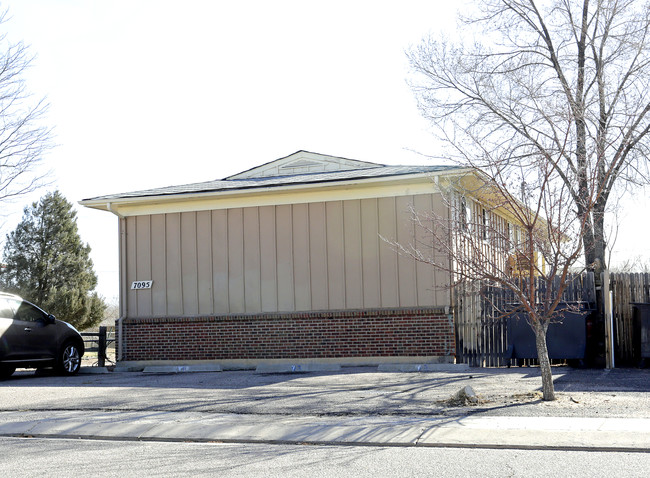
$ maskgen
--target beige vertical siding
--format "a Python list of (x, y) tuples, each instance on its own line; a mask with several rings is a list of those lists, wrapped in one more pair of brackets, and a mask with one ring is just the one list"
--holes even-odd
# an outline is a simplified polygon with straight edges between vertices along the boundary
[[(434, 291), (435, 304), (446, 304), (449, 300), (450, 275), (442, 270), (440, 269), (434, 269), (434, 283), (436, 287)], [(448, 207), (445, 201), (441, 200), (439, 196), (434, 195), (432, 198), (432, 213), (438, 217), (448, 220), (450, 212)], [(448, 271), (449, 263), (449, 257), (447, 257), (439, 250), (433, 250), (433, 256), (436, 262), (442, 264)]]
[(307, 204), (297, 204), (293, 206), (293, 215), (292, 219), (293, 231), (293, 242), (292, 246), (293, 254), (294, 284), (294, 297), (296, 310), (311, 310), (311, 304), (310, 263), (309, 232), (309, 217), (308, 213), (309, 209)]
[(152, 294), (152, 315), (167, 315), (167, 296), (166, 292), (167, 274), (167, 260), (166, 253), (167, 247), (165, 230), (166, 216), (161, 214), (151, 216), (151, 256), (153, 259), (151, 265), (151, 273), (149, 279), (157, 278), (155, 285), (151, 290)]
[(327, 231), (326, 208), (324, 203), (313, 203), (309, 205), (309, 229), (308, 234), (309, 240), (311, 300), (311, 306), (312, 310), (326, 310), (329, 306), (329, 290), (328, 277), (326, 273), (327, 269), (328, 254), (327, 247)]
[(194, 212), (181, 213), (181, 255), (182, 293), (182, 307), (183, 315), (198, 315), (199, 311), (198, 302), (198, 263), (197, 240), (197, 224), (195, 211)]
[(260, 255), (261, 307), (263, 312), (271, 312), (278, 311), (277, 259), (276, 222), (275, 207), (271, 206), (264, 206), (259, 208), (260, 236)]
[[(136, 277), (145, 277), (150, 278), (152, 273), (151, 269), (152, 265), (151, 246), (151, 216), (138, 216), (136, 220)], [(146, 289), (135, 292), (138, 294), (137, 309), (138, 316), (147, 316), (152, 314), (152, 289)]]
[(345, 271), (344, 248), (343, 217), (343, 204), (340, 200), (326, 203), (326, 217), (327, 227), (326, 238), (328, 254), (327, 268), (329, 309), (345, 309)]
[(295, 310), (294, 303), (294, 291), (293, 254), (292, 245), (293, 241), (292, 210), (292, 205), (284, 205), (276, 207), (277, 255), (277, 275), (278, 297), (278, 310), (282, 311), (287, 310)]
[(212, 264), (213, 304), (213, 311), (225, 311), (230, 309), (229, 302), (229, 279), (228, 275), (229, 271), (228, 222), (228, 210), (212, 211), (211, 236)]
[[(435, 305), (435, 290), (434, 277), (435, 269), (430, 265), (419, 261), (416, 265), (416, 281), (417, 301), (419, 305)], [(424, 229), (415, 227), (414, 230), (414, 237), (415, 243), (419, 248), (426, 249), (425, 253), (428, 255), (432, 252), (432, 248), (426, 245), (432, 242)], [(433, 210), (432, 195), (418, 195), (413, 198), (413, 203), (416, 210), (421, 211), (429, 211)]]
[[(398, 255), (398, 276), (399, 298), (399, 306), (404, 307), (411, 305), (417, 304), (417, 288), (416, 265), (412, 259), (402, 255)], [(413, 244), (415, 231), (415, 225), (411, 219), (412, 215), (410, 209), (413, 203), (413, 196), (395, 198), (396, 206), (397, 241), (406, 246)]]
[(212, 313), (213, 309), (213, 293), (214, 287), (212, 281), (212, 215), (210, 211), (197, 212), (196, 218), (197, 234), (197, 268), (198, 290), (198, 313), (203, 315)]
[(214, 315), (232, 313), (243, 313), (448, 305), (448, 292), (442, 287), (449, 282), (445, 274), (396, 253), (380, 236), (406, 244), (426, 240), (410, 220), (410, 207), (444, 214), (445, 208), (438, 195), (422, 195), (241, 208), (132, 217), (126, 219), (125, 262), (127, 283), (137, 280), (154, 280), (152, 290), (127, 291), (125, 310), (130, 317)]
[(241, 239), (244, 245), (244, 286), (245, 308), (246, 313), (256, 313), (261, 312), (261, 275), (260, 242), (259, 208), (245, 208), (243, 211), (243, 236)]
[(380, 243), (378, 217), (379, 213), (377, 199), (364, 199), (360, 201), (361, 213), (360, 223), (361, 225), (361, 236), (360, 240), (362, 252), (361, 257), (362, 268), (363, 288), (362, 294), (363, 300), (363, 306), (366, 308), (376, 308), (381, 307)]
[[(379, 248), (380, 294), (382, 307), (399, 307), (399, 286), (398, 263), (398, 255), (382, 240)], [(378, 227), (379, 235), (384, 239), (388, 241), (395, 241), (397, 238), (397, 232), (396, 209), (395, 198), (378, 198)]]
[(228, 269), (229, 311), (236, 313), (245, 313), (246, 309), (245, 304), (244, 261), (243, 220), (243, 209), (232, 209), (228, 211)]
[[(166, 237), (166, 280), (164, 285), (167, 297), (167, 315), (183, 315), (182, 307), (183, 287), (181, 271), (181, 217), (180, 212), (166, 215), (165, 229), (164, 233)], [(159, 277), (152, 277), (156, 288), (164, 286), (159, 281)], [(135, 293), (139, 294), (139, 290)]]
[(349, 200), (343, 202), (344, 251), (344, 270), (345, 292), (345, 308), (350, 309), (357, 309), (363, 307), (363, 290), (362, 286), (363, 282), (362, 265), (360, 202), (359, 200)]
[[(126, 230), (128, 231), (126, 237), (126, 282), (130, 285), (133, 281), (143, 279), (137, 276), (137, 264), (136, 260), (137, 256), (137, 217), (130, 217), (126, 219)], [(137, 310), (138, 302), (138, 298), (137, 293), (141, 291), (134, 291), (129, 288), (127, 292), (126, 311), (129, 316), (138, 316)]]

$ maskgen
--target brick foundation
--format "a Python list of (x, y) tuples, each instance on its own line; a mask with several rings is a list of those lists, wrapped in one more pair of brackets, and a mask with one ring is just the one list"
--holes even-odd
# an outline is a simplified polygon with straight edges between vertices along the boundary
[(433, 309), (402, 309), (245, 315), (189, 318), (126, 318), (122, 320), (122, 361), (167, 360), (292, 359), (375, 357), (398, 357), (451, 356), (455, 355), (455, 344), (453, 323), (441, 308)]

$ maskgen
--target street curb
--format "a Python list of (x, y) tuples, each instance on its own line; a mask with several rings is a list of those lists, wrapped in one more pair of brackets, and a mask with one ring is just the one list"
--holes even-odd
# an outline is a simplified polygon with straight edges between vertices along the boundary
[(440, 372), (470, 372), (470, 367), (466, 364), (436, 364), (432, 363), (414, 364), (381, 364), (377, 367), (379, 372), (390, 372), (413, 373)]
[(222, 372), (222, 368), (220, 365), (208, 364), (198, 364), (194, 365), (185, 365), (151, 366), (146, 367), (141, 371), (144, 373), (181, 373), (204, 372)]
[(279, 364), (261, 364), (256, 367), (255, 373), (259, 374), (278, 373), (297, 373), (320, 372), (336, 372), (341, 371), (341, 364), (315, 363), (297, 363), (291, 364), (281, 363)]
[(650, 447), (610, 446), (569, 445), (548, 445), (498, 444), (445, 442), (427, 443), (416, 443), (398, 442), (394, 443), (378, 442), (361, 442), (317, 440), (302, 439), (298, 440), (248, 439), (168, 437), (144, 436), (135, 437), (131, 436), (125, 436), (86, 434), (69, 434), (59, 433), (55, 434), (39, 433), (0, 433), (0, 437), (9, 438), (75, 439), (102, 441), (148, 442), (173, 443), (213, 443), (236, 444), (258, 444), (304, 446), (372, 447), (411, 448), (457, 448), (501, 450), (562, 451), (585, 452), (638, 453), (650, 453)]
[(23, 411), (19, 413), (8, 411), (0, 413), (0, 436), (23, 438), (29, 437), (102, 440), (219, 443), (247, 443), (334, 446), (469, 448), (570, 451), (631, 452), (650, 452), (650, 419), (568, 419), (564, 417), (468, 417), (446, 418), (353, 416), (339, 417), (258, 415), (244, 416), (237, 414), (215, 414), (195, 412), (126, 412), (106, 411), (93, 413), (68, 411)]
[(80, 374), (86, 375), (93, 374), (103, 374), (110, 373), (110, 372), (107, 367), (101, 367), (91, 366), (85, 367), (85, 366), (80, 368), (79, 373)]

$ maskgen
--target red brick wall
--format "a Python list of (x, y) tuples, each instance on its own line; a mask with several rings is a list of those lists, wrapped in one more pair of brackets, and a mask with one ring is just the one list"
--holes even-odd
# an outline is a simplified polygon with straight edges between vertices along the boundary
[(453, 323), (442, 309), (398, 309), (305, 313), (245, 315), (195, 318), (172, 318), (124, 319), (122, 325), (122, 361), (153, 360), (197, 360), (374, 357), (453, 356), (455, 351)]

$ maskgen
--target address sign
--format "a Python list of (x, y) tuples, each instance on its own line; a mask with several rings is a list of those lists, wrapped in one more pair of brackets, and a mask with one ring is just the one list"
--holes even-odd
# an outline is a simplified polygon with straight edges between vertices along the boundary
[(151, 289), (153, 281), (151, 280), (144, 280), (142, 281), (133, 281), (131, 285), (131, 289), (134, 290), (147, 289)]

